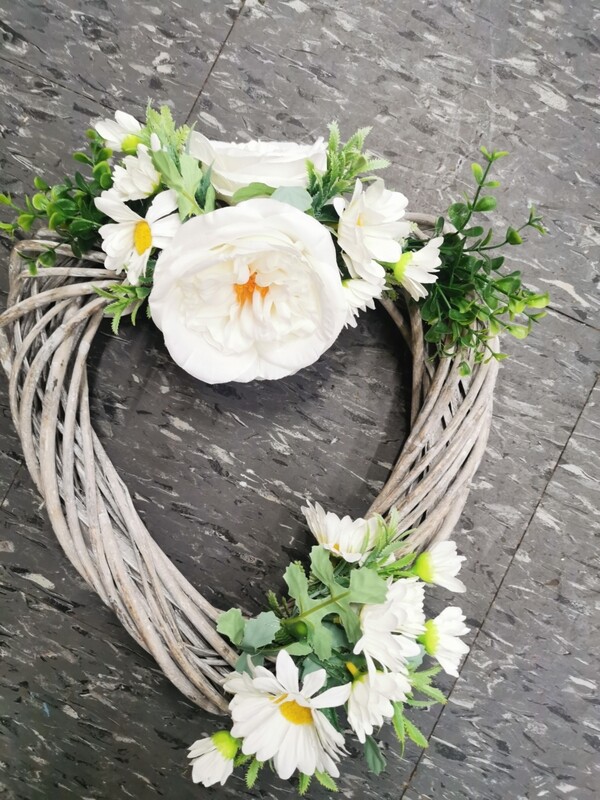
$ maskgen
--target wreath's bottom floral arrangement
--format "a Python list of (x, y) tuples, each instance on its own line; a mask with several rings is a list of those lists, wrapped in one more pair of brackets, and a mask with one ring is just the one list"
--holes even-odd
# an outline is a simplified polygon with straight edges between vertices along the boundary
[[(483, 164), (471, 164), (476, 189), (438, 218), (429, 237), (406, 216), (407, 198), (370, 173), (388, 165), (364, 148), (366, 128), (342, 143), (337, 125), (331, 124), (329, 138), (309, 145), (275, 142), (219, 143), (185, 126), (177, 128), (169, 110), (148, 107), (144, 124), (122, 111), (88, 131), (89, 149), (73, 154), (83, 170), (52, 187), (36, 175), (36, 193), (21, 208), (10, 196), (0, 193), (0, 204), (16, 211), (16, 222), (0, 224), (9, 234), (28, 233), (36, 222), (44, 223), (78, 259), (90, 251), (104, 250), (104, 265), (116, 278), (92, 287), (103, 300), (115, 334), (124, 316), (134, 323), (142, 306), (164, 334), (166, 348), (182, 368), (206, 383), (278, 379), (315, 362), (359, 315), (385, 297), (402, 302), (424, 321), (423, 359), (453, 359), (466, 379), (473, 365), (507, 357), (495, 349), (498, 334), (506, 332), (521, 340), (544, 315), (549, 296), (524, 288), (519, 270), (505, 271), (499, 248), (521, 244), (526, 229), (545, 230), (533, 207), (523, 225), (496, 237), (485, 216), (496, 208), (491, 169), (507, 152), (482, 149)], [(244, 769), (247, 787), (252, 787), (266, 763), (284, 780), (296, 774), (301, 795), (313, 778), (332, 791), (346, 750), (344, 732), (348, 727), (361, 745), (370, 770), (379, 775), (387, 763), (376, 739), (383, 725), (392, 724), (402, 749), (408, 738), (424, 748), (428, 742), (405, 712), (445, 701), (443, 693), (431, 683), (440, 669), (454, 676), (467, 647), (460, 637), (468, 633), (460, 607), (450, 606), (432, 620), (425, 617), (424, 598), (426, 584), (461, 592), (466, 587), (456, 578), (462, 559), (453, 542), (440, 542), (420, 554), (410, 552), (410, 531), (401, 530), (397, 513), (363, 519), (341, 518), (310, 503), (303, 511), (318, 544), (311, 549), (309, 571), (298, 561), (285, 569), (286, 596), (268, 595), (269, 609), (247, 620), (238, 608), (221, 614), (216, 629), (242, 652), (234, 673), (225, 680), (232, 725), (194, 743), (190, 750), (193, 780), (206, 786), (225, 782), (237, 768)], [(31, 277), (56, 265), (58, 244), (48, 240), (38, 256), (23, 255)]]
[(237, 670), (226, 679), (224, 689), (232, 697), (229, 705), (233, 726), (196, 741), (189, 750), (193, 780), (206, 786), (225, 782), (237, 767), (246, 769), (246, 785), (251, 788), (267, 762), (283, 780), (297, 773), (299, 793), (304, 795), (313, 777), (329, 790), (336, 790), (335, 778), (339, 776), (338, 762), (347, 754), (343, 730), (347, 725), (362, 745), (369, 769), (378, 775), (387, 764), (376, 740), (384, 724), (391, 723), (402, 748), (408, 738), (425, 748), (428, 741), (404, 712), (445, 702), (444, 694), (431, 683), (440, 669), (457, 677), (459, 661), (469, 649), (460, 637), (469, 632), (461, 608), (450, 605), (433, 619), (425, 619), (424, 604), (426, 585), (438, 585), (455, 592), (465, 592), (465, 585), (456, 577), (464, 557), (458, 555), (454, 541), (440, 542), (423, 553), (393, 557), (405, 538), (398, 529), (395, 511), (386, 519), (380, 516), (363, 519), (342, 518), (311, 503), (302, 511), (318, 544), (311, 549), (309, 573), (297, 562), (289, 565), (284, 575), (288, 596), (268, 595), (270, 609), (247, 621), (238, 609), (231, 609), (220, 616), (217, 629), (242, 651)]

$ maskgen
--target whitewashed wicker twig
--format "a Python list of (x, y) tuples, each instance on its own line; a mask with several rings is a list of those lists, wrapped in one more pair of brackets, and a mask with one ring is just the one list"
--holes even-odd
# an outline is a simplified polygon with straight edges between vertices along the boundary
[[(237, 660), (237, 654), (215, 629), (219, 612), (179, 572), (154, 541), (136, 511), (129, 494), (91, 425), (86, 363), (90, 346), (102, 319), (107, 300), (98, 296), (93, 288), (111, 285), (119, 278), (102, 267), (103, 253), (87, 254), (88, 267), (76, 261), (67, 245), (57, 247), (57, 264), (34, 278), (23, 267), (22, 253), (32, 257), (57, 243), (33, 240), (16, 244), (10, 259), (10, 288), (7, 311), (0, 317), (0, 360), (7, 375), (12, 416), (20, 437), (28, 469), (45, 502), (50, 521), (63, 550), (83, 578), (115, 613), (132, 637), (153, 656), (167, 677), (192, 701), (210, 712), (223, 713), (228, 706), (222, 692), (222, 682)], [(394, 505), (400, 514), (402, 530), (414, 529), (402, 547), (418, 548), (448, 537), (462, 512), (472, 478), (483, 455), (489, 431), (497, 363), (473, 364), (470, 378), (459, 376), (459, 359), (427, 360), (422, 321), (417, 306), (409, 305), (408, 320), (393, 303), (385, 299), (384, 306), (413, 353), (411, 431), (387, 481), (369, 512), (385, 514)], [(411, 219), (422, 225), (431, 225), (434, 218), (415, 214)]]

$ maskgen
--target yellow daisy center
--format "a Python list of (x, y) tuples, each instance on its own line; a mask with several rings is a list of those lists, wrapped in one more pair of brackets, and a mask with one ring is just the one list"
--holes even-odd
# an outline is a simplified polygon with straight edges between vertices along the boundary
[(269, 287), (256, 285), (256, 272), (253, 272), (246, 283), (242, 284), (234, 283), (234, 288), (238, 304), (242, 306), (253, 297), (255, 291), (258, 291), (263, 298), (265, 297), (269, 290)]
[(285, 719), (295, 725), (307, 725), (313, 723), (312, 710), (308, 707), (302, 706), (293, 700), (286, 700), (288, 695), (284, 694), (277, 698), (275, 700), (280, 712)]
[(149, 224), (144, 219), (136, 224), (134, 231), (134, 245), (138, 254), (141, 255), (148, 249), (149, 249), (152, 243), (152, 236)]

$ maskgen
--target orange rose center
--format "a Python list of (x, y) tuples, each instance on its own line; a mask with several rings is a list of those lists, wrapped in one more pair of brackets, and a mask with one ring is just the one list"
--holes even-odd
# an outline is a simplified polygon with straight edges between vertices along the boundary
[(256, 290), (264, 298), (269, 291), (269, 287), (256, 285), (256, 271), (250, 275), (250, 276), (247, 282), (243, 284), (238, 283), (234, 284), (234, 289), (237, 301), (240, 306), (243, 306), (247, 301), (251, 301)]

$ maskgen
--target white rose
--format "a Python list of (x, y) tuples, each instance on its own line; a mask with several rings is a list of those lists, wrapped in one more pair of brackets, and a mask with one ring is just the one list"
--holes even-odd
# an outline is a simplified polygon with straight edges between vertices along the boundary
[(256, 181), (275, 188), (284, 187), (307, 187), (307, 176), (306, 161), (312, 161), (319, 172), (325, 172), (327, 165), (327, 148), (322, 136), (314, 144), (306, 145), (289, 142), (273, 142), (253, 141), (245, 143), (231, 143), (211, 140), (197, 132), (192, 132), (189, 141), (189, 153), (207, 167), (212, 167), (211, 179), (217, 193), (224, 198), (231, 198), (236, 191)]
[(190, 219), (182, 225), (169, 247), (160, 254), (154, 274), (154, 285), (149, 299), (153, 319), (164, 335), (166, 345), (174, 360), (192, 375), (208, 383), (245, 382), (257, 379), (276, 379), (292, 374), (317, 360), (334, 342), (344, 325), (348, 312), (332, 238), (327, 229), (311, 217), (291, 206), (274, 200), (261, 197)]

